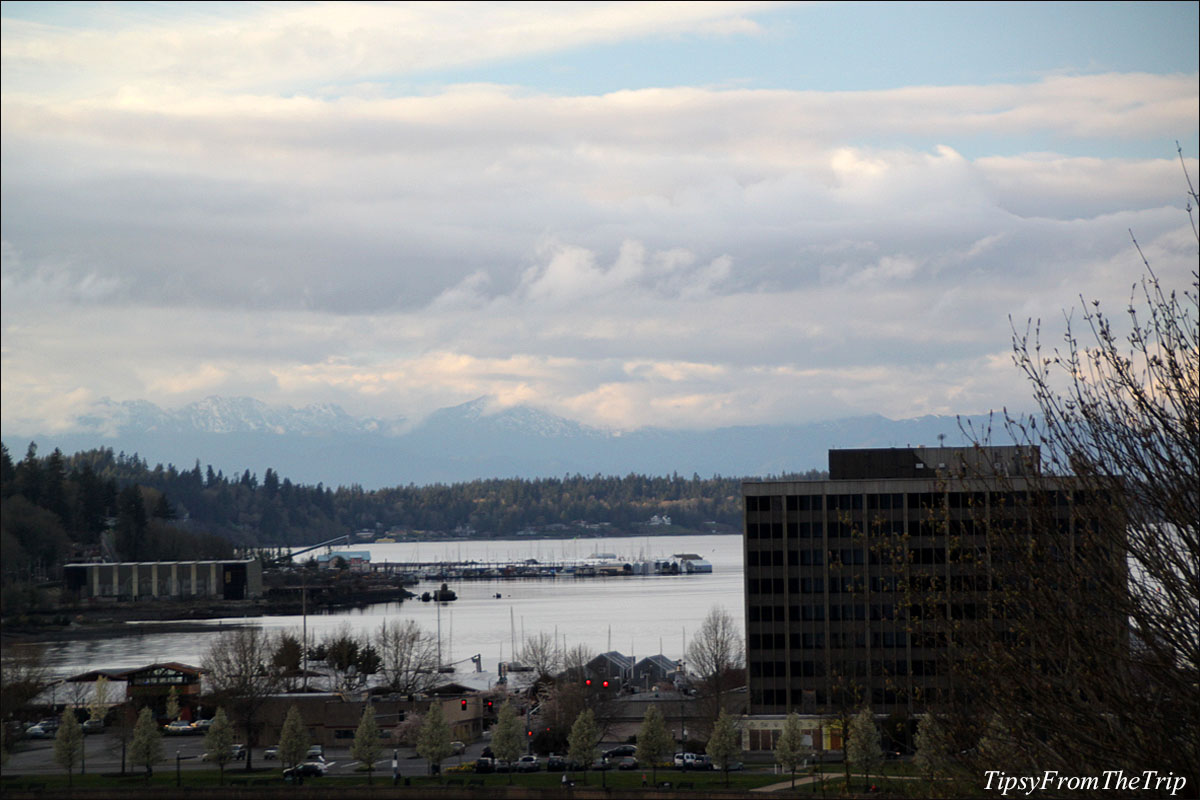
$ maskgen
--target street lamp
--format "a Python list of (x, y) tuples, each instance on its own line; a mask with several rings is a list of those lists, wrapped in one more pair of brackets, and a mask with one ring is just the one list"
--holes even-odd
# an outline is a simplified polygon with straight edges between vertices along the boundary
[(176, 756), (176, 784), (177, 788), (181, 786), (181, 750), (177, 747)]

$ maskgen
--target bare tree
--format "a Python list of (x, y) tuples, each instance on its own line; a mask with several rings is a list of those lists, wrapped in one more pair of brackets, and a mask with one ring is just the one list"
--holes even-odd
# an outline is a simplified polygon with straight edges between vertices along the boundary
[(745, 649), (743, 639), (733, 617), (723, 608), (713, 607), (703, 621), (697, 634), (688, 646), (688, 659), (691, 670), (702, 679), (702, 698), (705, 702), (705, 713), (708, 723), (703, 733), (707, 733), (725, 706), (728, 692), (744, 682)]
[(518, 658), (521, 663), (533, 669), (540, 680), (552, 679), (562, 668), (562, 653), (554, 636), (550, 633), (542, 632), (525, 639)]
[(214, 641), (202, 662), (213, 691), (222, 706), (229, 709), (232, 717), (246, 735), (246, 770), (252, 769), (252, 749), (256, 745), (264, 708), (269, 698), (278, 691), (281, 683), (278, 671), (271, 667), (272, 648), (268, 637), (260, 629), (247, 627), (224, 633)]
[(383, 622), (375, 638), (381, 661), (380, 669), (388, 686), (395, 692), (408, 695), (424, 692), (437, 682), (437, 646), (436, 639), (412, 620), (403, 621), (393, 620)]
[[(1039, 412), (1031, 418), (1005, 417), (1008, 434), (1039, 458), (980, 503), (972, 523), (986, 540), (981, 548), (959, 548), (962, 558), (981, 559), (993, 588), (981, 621), (946, 619), (938, 632), (949, 637), (954, 686), (935, 706), (954, 748), (989, 754), (989, 770), (1058, 769), (1080, 774), (1151, 769), (1187, 776), (1200, 776), (1200, 571), (1200, 338), (1197, 310), (1200, 271), (1192, 270), (1190, 289), (1165, 286), (1142, 256), (1144, 271), (1123, 317), (1110, 318), (1097, 303), (1082, 299), (1079, 316), (1068, 314), (1061, 346), (1043, 346), (1039, 322), (1013, 328), (1013, 361), (1029, 382)], [(1189, 211), (1198, 198), (1189, 178)], [(954, 610), (952, 595), (943, 607)]]
[(588, 664), (595, 659), (597, 653), (584, 643), (568, 648), (563, 654), (562, 662), (563, 676), (565, 680), (577, 682), (583, 680), (586, 676)]
[(8, 719), (39, 694), (49, 684), (44, 645), (38, 644), (18, 643), (4, 646), (0, 653), (0, 714), (4, 719)]

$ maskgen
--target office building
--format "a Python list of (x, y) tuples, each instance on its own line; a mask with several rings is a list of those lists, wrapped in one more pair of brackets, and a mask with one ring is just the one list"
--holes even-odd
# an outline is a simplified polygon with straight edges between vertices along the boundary
[(745, 524), (744, 549), (748, 679), (751, 715), (809, 714), (826, 715), (869, 704), (877, 715), (919, 713), (951, 689), (947, 632), (963, 626), (983, 626), (1003, 637), (1005, 625), (995, 625), (997, 571), (989, 566), (1005, 556), (989, 526), (1004, 524), (1007, 535), (1035, 535), (1046, 520), (1071, 536), (1085, 534), (1084, 522), (1074, 519), (1069, 479), (1050, 480), (1039, 476), (1037, 448), (986, 447), (978, 448), (909, 448), (829, 451), (829, 480), (746, 482), (743, 487)]

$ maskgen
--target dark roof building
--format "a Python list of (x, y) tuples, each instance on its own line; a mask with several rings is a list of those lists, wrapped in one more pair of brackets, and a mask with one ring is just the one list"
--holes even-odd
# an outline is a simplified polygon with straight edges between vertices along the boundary
[(261, 597), (263, 591), (261, 563), (256, 559), (231, 560), (160, 562), (107, 562), (66, 564), (63, 569), (64, 582), (67, 589), (76, 593), (81, 599), (108, 598), (115, 600), (133, 600), (149, 598), (201, 598), (239, 600)]
[[(1070, 478), (1058, 479), (1064, 491), (1046, 491), (1054, 480), (1039, 477), (1037, 448), (988, 447), (980, 448), (911, 448), (829, 451), (830, 480), (746, 482), (743, 486), (745, 525), (744, 548), (748, 680), (751, 714), (827, 714), (868, 703), (877, 714), (920, 712), (949, 689), (944, 620), (983, 621), (989, 613), (990, 560), (1001, 555), (991, 551), (982, 519), (1003, 516), (1011, 526), (1030, 526), (1026, 509), (1032, 494), (1051, 495), (1050, 511), (1057, 526), (1077, 525), (1081, 536), (1085, 528), (1071, 517)], [(917, 595), (937, 592), (935, 602), (916, 602)]]

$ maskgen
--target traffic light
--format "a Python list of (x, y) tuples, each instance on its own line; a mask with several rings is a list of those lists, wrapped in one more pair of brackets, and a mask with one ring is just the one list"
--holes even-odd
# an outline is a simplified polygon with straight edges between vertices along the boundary
[(592, 685), (592, 681), (590, 678), (586, 678), (584, 682), (586, 687), (590, 687)]
[(463, 698), (460, 702), (461, 704), (461, 708), (464, 712), (467, 708), (467, 699)]
[(604, 688), (608, 688), (609, 686), (609, 682), (607, 679), (602, 682), (602, 687)]
[(486, 704), (488, 712), (489, 710), (490, 712), (493, 708), (493, 701), (489, 699)]

